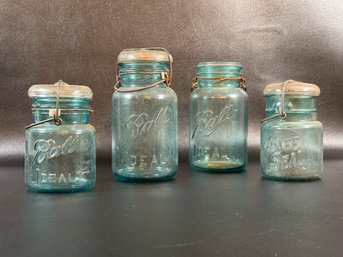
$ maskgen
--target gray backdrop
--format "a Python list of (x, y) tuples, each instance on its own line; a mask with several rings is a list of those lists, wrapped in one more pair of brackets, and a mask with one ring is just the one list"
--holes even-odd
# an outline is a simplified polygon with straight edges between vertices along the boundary
[(244, 76), (248, 79), (249, 109), (249, 147), (250, 159), (257, 159), (259, 148), (259, 122), (264, 116), (264, 100), (262, 94), (263, 87), (268, 83), (294, 79), (318, 84), (322, 91), (318, 104), (319, 120), (323, 122), (325, 130), (324, 136), (325, 158), (343, 158), (343, 122), (342, 101), (343, 87), (342, 83), (343, 67), (343, 0), (285, 0), (281, 1), (263, 0), (186, 0), (182, 1), (164, 0), (148, 0), (144, 1), (124, 0), (61, 0), (57, 1), (41, 0), (0, 0), (0, 79), (1, 83), (0, 120), (0, 165), (23, 164), (24, 138), (24, 126), (31, 123), (30, 101), (27, 95), (27, 90), (31, 85), (39, 83), (53, 83), (60, 79), (71, 84), (82, 84), (90, 86), (94, 92), (94, 100), (92, 105), (96, 112), (91, 122), (97, 129), (98, 160), (108, 162), (111, 157), (111, 95), (113, 91), (116, 57), (123, 48), (158, 46), (166, 47), (174, 57), (174, 74), (173, 87), (179, 97), (179, 135), (181, 159), (186, 161), (188, 149), (188, 105), (190, 81), (194, 74), (194, 66), (201, 61), (240, 61), (244, 67)]

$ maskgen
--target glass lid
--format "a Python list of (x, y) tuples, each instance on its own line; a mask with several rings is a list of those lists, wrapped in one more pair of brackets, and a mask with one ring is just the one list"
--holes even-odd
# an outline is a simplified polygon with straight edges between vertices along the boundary
[(270, 95), (281, 95), (283, 91), (284, 86), (286, 83), (285, 91), (285, 95), (293, 95), (314, 96), (319, 96), (320, 94), (320, 89), (317, 85), (310, 83), (306, 83), (292, 80), (288, 80), (288, 81), (280, 83), (275, 83), (267, 85), (264, 89), (263, 93), (265, 96)]
[(29, 97), (56, 97), (59, 93), (59, 97), (80, 98), (92, 99), (93, 94), (91, 89), (89, 87), (81, 85), (70, 85), (60, 80), (54, 84), (40, 84), (34, 85), (29, 88), (28, 93)]

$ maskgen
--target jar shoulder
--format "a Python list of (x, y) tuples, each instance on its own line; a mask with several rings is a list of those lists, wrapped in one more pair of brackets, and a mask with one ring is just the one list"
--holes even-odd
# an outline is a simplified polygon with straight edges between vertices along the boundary
[(91, 134), (95, 134), (96, 130), (94, 126), (90, 124), (67, 124), (65, 125), (56, 126), (54, 125), (41, 125), (27, 129), (25, 132), (26, 135), (34, 134), (41, 133), (39, 134), (58, 133), (75, 133), (80, 134), (80, 133), (84, 134), (88, 133)]
[(287, 122), (288, 121), (284, 122), (285, 121), (281, 122), (268, 122), (262, 123), (261, 128), (264, 129), (277, 129), (302, 128), (300, 129), (313, 128), (322, 129), (323, 127), (322, 123), (319, 121), (311, 121)]
[(152, 88), (144, 90), (129, 92), (121, 92), (115, 91), (112, 96), (112, 100), (115, 101), (119, 99), (135, 99), (144, 98), (148, 97), (152, 99), (177, 99), (177, 96), (175, 92), (172, 88), (168, 87), (163, 87), (165, 88)]
[(192, 92), (190, 98), (193, 99), (202, 99), (210, 97), (213, 98), (221, 98), (219, 99), (228, 98), (233, 98), (245, 100), (249, 99), (247, 94), (243, 89), (239, 88), (198, 88)]

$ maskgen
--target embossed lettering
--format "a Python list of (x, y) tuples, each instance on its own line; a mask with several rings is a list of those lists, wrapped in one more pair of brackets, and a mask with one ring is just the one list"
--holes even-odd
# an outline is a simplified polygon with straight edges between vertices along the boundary
[(156, 156), (154, 153), (152, 159), (151, 163), (151, 167), (156, 167), (157, 165), (157, 161)]
[(135, 166), (137, 162), (137, 157), (134, 155), (129, 156), (131, 157), (130, 164), (130, 166)]
[(44, 172), (40, 173), (40, 183), (45, 184), (66, 184), (71, 183), (77, 178), (85, 178), (87, 174), (91, 173), (86, 169), (83, 170), (77, 171), (73, 176), (72, 173), (68, 173), (68, 172), (58, 174), (56, 173), (46, 173)]
[(169, 122), (168, 113), (168, 107), (164, 108), (161, 108), (157, 115), (153, 118), (151, 119), (149, 115), (150, 114), (144, 113), (137, 115), (131, 115), (126, 125), (126, 127), (128, 127), (132, 129), (133, 133), (132, 137), (135, 139), (143, 137), (148, 137), (158, 132), (163, 126)]
[(212, 160), (219, 160), (220, 159), (220, 155), (218, 149), (218, 147), (216, 147), (215, 146), (214, 151), (212, 154)]
[(170, 162), (168, 156), (160, 155), (161, 156), (156, 156), (156, 154), (149, 155), (147, 154), (136, 154), (134, 155), (130, 155), (130, 158), (128, 158), (122, 163), (123, 167), (128, 167), (126, 166), (132, 167), (136, 167), (140, 169), (154, 168), (159, 166), (164, 167), (166, 167)]
[(270, 153), (270, 161), (269, 168), (275, 171), (284, 169), (295, 168), (299, 166), (301, 150), (300, 149), (300, 137), (297, 135), (280, 138), (280, 133), (275, 132), (270, 136), (268, 137), (266, 143), (265, 148), (266, 152)]
[(59, 178), (58, 182), (61, 183), (67, 183), (66, 179), (63, 173), (62, 173)]
[(197, 134), (199, 134), (205, 136), (209, 136), (214, 133), (217, 129), (227, 121), (230, 120), (233, 113), (233, 109), (232, 105), (228, 105), (223, 108), (221, 112), (217, 115), (212, 111), (210, 110), (201, 111), (197, 113), (196, 114), (194, 118), (195, 120), (195, 128), (192, 134), (192, 139)]
[(31, 163), (35, 164), (35, 163), (39, 164), (43, 162), (47, 159), (51, 159), (56, 157), (56, 158), (62, 155), (65, 155), (73, 153), (76, 150), (77, 146), (77, 137), (69, 136), (62, 145), (57, 145), (55, 141), (52, 139), (46, 140), (42, 139), (38, 140), (34, 143), (34, 152), (35, 150), (34, 157)]
[(47, 173), (41, 173), (41, 183), (47, 183), (48, 179), (47, 181), (48, 175)]
[(147, 160), (148, 156), (145, 154), (144, 155), (140, 155), (140, 163), (139, 168), (144, 168), (148, 166)]
[(195, 145), (194, 143), (194, 153), (193, 158), (198, 159), (206, 159), (210, 161), (216, 161), (229, 159), (227, 153), (228, 149), (221, 148), (217, 146), (210, 146), (212, 147), (207, 146), (203, 146)]
[(55, 183), (56, 181), (57, 175), (53, 173), (49, 173), (47, 179), (47, 183)]

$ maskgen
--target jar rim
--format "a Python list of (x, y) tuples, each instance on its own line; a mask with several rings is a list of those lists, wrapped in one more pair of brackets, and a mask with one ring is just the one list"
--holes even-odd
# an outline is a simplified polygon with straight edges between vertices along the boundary
[(208, 66), (227, 66), (242, 67), (240, 68), (244, 67), (240, 64), (240, 62), (223, 61), (208, 61), (204, 62), (200, 62), (197, 66), (197, 67)]

